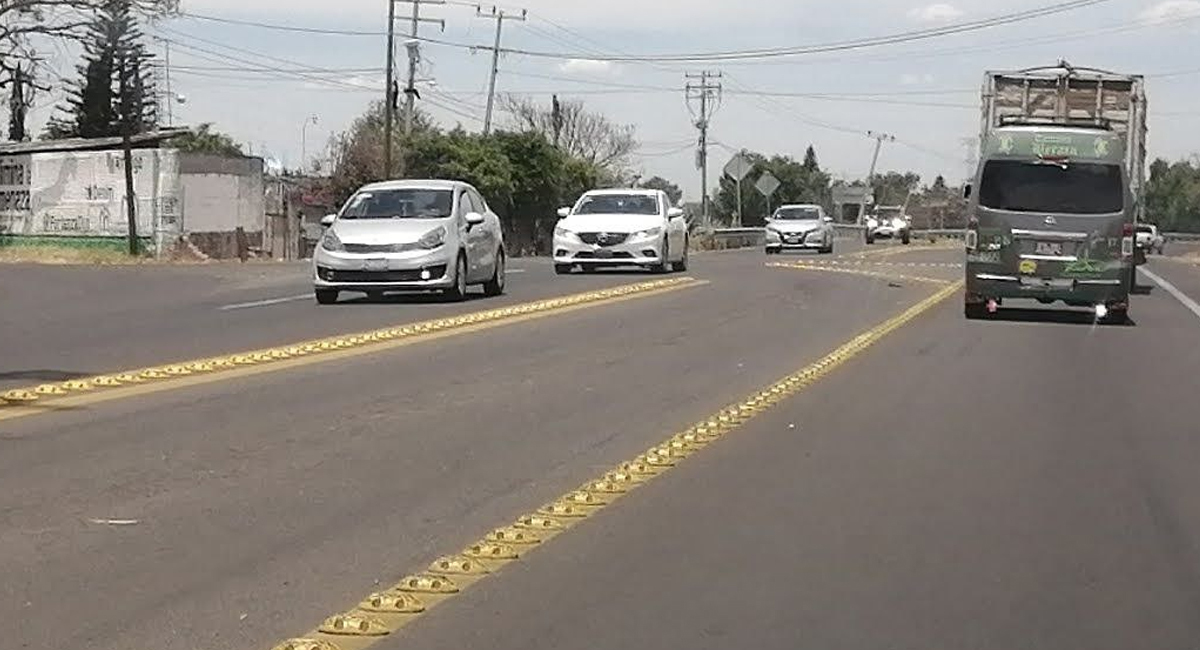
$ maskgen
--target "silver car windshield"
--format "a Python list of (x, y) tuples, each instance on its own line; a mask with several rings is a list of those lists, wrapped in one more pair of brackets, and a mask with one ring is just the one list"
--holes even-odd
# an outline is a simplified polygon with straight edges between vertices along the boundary
[(1019, 212), (1040, 212), (1066, 214), (1112, 214), (1124, 210), (1124, 187), (1120, 167), (1113, 164), (1067, 162), (1048, 164), (1010, 160), (993, 160), (985, 165), (980, 186), (979, 203), (986, 208)]
[(448, 190), (420, 189), (400, 189), (362, 191), (352, 197), (339, 218), (351, 220), (360, 219), (438, 219), (451, 216), (453, 209), (453, 193)]
[(655, 215), (659, 214), (658, 201), (653, 196), (639, 195), (598, 195), (584, 197), (575, 214), (628, 214)]
[(815, 208), (782, 208), (775, 213), (774, 220), (798, 221), (812, 221), (820, 219), (820, 211)]

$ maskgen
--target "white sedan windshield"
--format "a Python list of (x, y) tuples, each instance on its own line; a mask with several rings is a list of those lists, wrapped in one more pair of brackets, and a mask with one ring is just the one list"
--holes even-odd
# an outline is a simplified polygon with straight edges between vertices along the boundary
[(658, 202), (653, 196), (639, 195), (593, 195), (595, 196), (584, 196), (575, 214), (630, 214), (653, 215), (659, 214)]

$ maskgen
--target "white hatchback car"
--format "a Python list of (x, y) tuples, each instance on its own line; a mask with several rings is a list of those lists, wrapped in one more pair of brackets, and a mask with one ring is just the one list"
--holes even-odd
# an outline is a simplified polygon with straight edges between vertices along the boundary
[(333, 304), (342, 291), (362, 292), (375, 298), (389, 291), (439, 291), (454, 301), (464, 299), (469, 285), (482, 285), (485, 295), (494, 296), (503, 293), (506, 281), (505, 252), (501, 223), (475, 188), (463, 182), (440, 180), (405, 180), (368, 184), (355, 193), (338, 214), (325, 217), (322, 222), (327, 228), (313, 255), (314, 291), (319, 304)]
[(553, 254), (556, 273), (567, 274), (576, 266), (589, 273), (599, 267), (642, 266), (655, 272), (686, 271), (688, 264), (689, 231), (682, 210), (671, 205), (666, 193), (658, 190), (636, 189), (609, 189), (591, 191), (584, 194), (573, 208), (562, 208), (559, 212), (560, 220), (556, 226), (553, 241)]

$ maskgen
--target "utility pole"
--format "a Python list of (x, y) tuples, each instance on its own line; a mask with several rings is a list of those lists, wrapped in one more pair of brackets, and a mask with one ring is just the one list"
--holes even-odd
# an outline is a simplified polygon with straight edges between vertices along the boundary
[(481, 7), (477, 7), (477, 16), (496, 20), (496, 27), (494, 45), (492, 49), (493, 56), (489, 84), (488, 96), (483, 135), (489, 135), (491, 129), (493, 114), (496, 80), (498, 72), (502, 27), (504, 20), (511, 20), (526, 21), (527, 12), (523, 9), (519, 15), (511, 15), (493, 6), (489, 14), (484, 12)]
[(131, 257), (136, 257), (139, 253), (139, 240), (136, 216), (136, 202), (132, 148), (132, 140), (135, 116), (132, 111), (140, 110), (138, 103), (130, 99), (131, 78), (130, 63), (126, 54), (118, 63), (118, 83), (121, 108), (118, 118), (122, 139), (122, 144), (128, 237), (128, 252)]
[(712, 113), (715, 108), (711, 102), (719, 102), (722, 91), (722, 85), (711, 80), (723, 77), (721, 72), (703, 71), (699, 73), (686, 73), (685, 97), (690, 107), (692, 100), (699, 100), (699, 115), (694, 123), (699, 132), (699, 137), (696, 163), (701, 173), (702, 206), (701, 210), (703, 227), (711, 230), (708, 190), (708, 129)]
[[(896, 138), (890, 134), (868, 131), (867, 136), (875, 140), (875, 144), (874, 151), (866, 183), (866, 192), (871, 194), (878, 160), (882, 145), (885, 141), (894, 142)], [(859, 207), (858, 225), (862, 225), (864, 221), (866, 202), (865, 196)]]
[(384, 142), (384, 165), (382, 176), (384, 180), (390, 179), (393, 171), (393, 131), (397, 98), (395, 78), (395, 8), (396, 0), (386, 0), (388, 4), (386, 59), (385, 65), (386, 71)]
[(305, 119), (302, 128), (301, 156), (300, 165), (300, 170), (301, 176), (307, 175), (307, 128), (311, 125), (317, 125), (319, 121), (318, 115), (312, 115)]
[(171, 70), (171, 51), (170, 42), (164, 39), (163, 41), (164, 49), (164, 68), (165, 86), (167, 98), (167, 126), (173, 126), (173, 105), (175, 96), (172, 91)]
[(415, 101), (418, 97), (418, 92), (415, 87), (417, 71), (420, 59), (420, 44), (417, 39), (420, 22), (438, 23), (444, 33), (445, 21), (440, 19), (422, 18), (420, 14), (420, 8), (422, 4), (444, 5), (446, 0), (399, 0), (412, 3), (410, 41), (406, 44), (409, 62), (407, 83), (404, 91), (406, 96), (405, 111), (405, 127), (404, 132), (406, 137), (411, 135), (414, 120), (415, 106)]

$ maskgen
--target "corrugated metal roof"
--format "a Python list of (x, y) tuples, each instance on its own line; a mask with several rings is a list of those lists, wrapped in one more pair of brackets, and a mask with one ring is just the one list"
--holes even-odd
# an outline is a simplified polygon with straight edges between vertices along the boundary
[[(119, 149), (122, 144), (122, 138), (118, 136), (101, 138), (75, 138), (69, 139), (0, 143), (0, 155), (10, 155), (40, 153), (98, 151)], [(170, 128), (138, 134), (131, 137), (133, 146), (141, 148), (148, 144), (154, 144), (191, 132), (190, 128), (182, 127), (180, 128)]]

